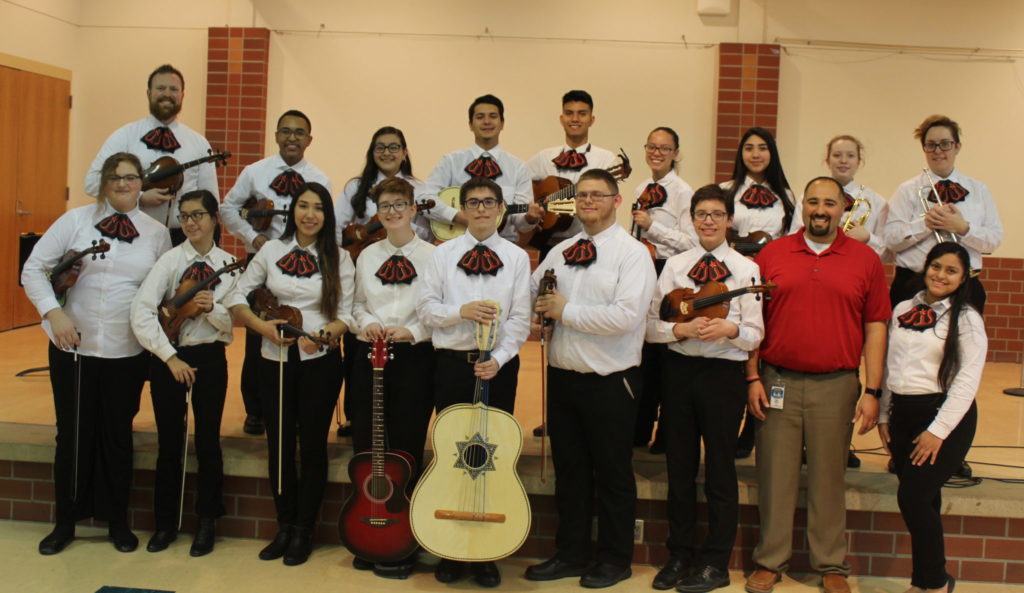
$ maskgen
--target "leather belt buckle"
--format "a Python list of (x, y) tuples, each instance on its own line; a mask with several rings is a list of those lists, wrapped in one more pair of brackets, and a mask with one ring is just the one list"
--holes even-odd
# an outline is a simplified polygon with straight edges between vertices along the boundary
[(470, 351), (465, 353), (466, 362), (470, 364), (475, 364), (479, 359), (480, 355), (478, 351)]

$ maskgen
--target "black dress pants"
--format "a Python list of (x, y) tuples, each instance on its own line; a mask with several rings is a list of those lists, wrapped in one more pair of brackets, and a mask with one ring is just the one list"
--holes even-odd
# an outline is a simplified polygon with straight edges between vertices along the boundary
[[(662, 435), (666, 450), (669, 488), (667, 505), (669, 522), (668, 548), (672, 556), (697, 566), (710, 565), (726, 571), (737, 531), (738, 517), (738, 491), (735, 464), (736, 436), (746, 401), (745, 362), (713, 358), (691, 357), (667, 350), (662, 377)], [(697, 479), (700, 467), (702, 440), (705, 453), (705, 478), (704, 489), (708, 506), (708, 533), (698, 555), (696, 540)]]
[(897, 497), (899, 507), (911, 536), (912, 550), (912, 586), (928, 589), (943, 587), (947, 581), (943, 529), (941, 519), (941, 490), (943, 485), (962, 464), (973, 441), (977, 423), (977, 406), (973, 403), (961, 421), (942, 443), (934, 464), (912, 465), (909, 457), (915, 446), (912, 441), (932, 423), (945, 398), (945, 394), (911, 395), (893, 394), (890, 416), (890, 449), (899, 481)]
[(550, 427), (551, 451), (556, 476), (555, 491), (559, 522), (556, 534), (557, 557), (566, 562), (587, 565), (591, 559), (592, 516), (596, 497), (598, 534), (596, 560), (624, 568), (631, 564), (633, 552), (633, 536), (637, 499), (635, 478), (632, 465), (633, 442), (637, 397), (642, 387), (641, 372), (636, 367), (602, 376), (595, 373), (581, 373), (549, 367), (548, 423)]
[[(327, 438), (342, 382), (342, 362), (336, 353), (328, 353), (320, 357), (301, 361), (297, 344), (286, 350), (287, 359), (283, 366), (283, 400), (279, 406), (279, 363), (275, 360), (261, 359), (259, 368), (260, 390), (267, 432), (269, 473), (279, 524), (312, 528), (320, 508), (327, 479)], [(282, 448), (280, 489), (278, 487), (278, 438)], [(295, 463), (297, 445), (299, 449), (299, 464)], [(278, 422), (280, 412), (282, 428), (279, 433)]]
[[(218, 518), (226, 513), (222, 500), (223, 484), (223, 463), (220, 442), (220, 430), (228, 379), (224, 342), (219, 342), (181, 347), (177, 350), (177, 357), (196, 369), (196, 379), (192, 388), (191, 400), (195, 430), (194, 439), (198, 467), (195, 512), (200, 518)], [(157, 530), (177, 530), (178, 509), (182, 475), (182, 457), (185, 434), (185, 403), (188, 387), (175, 380), (166, 363), (153, 356), (150, 371), (151, 396), (158, 433), (159, 445), (154, 492), (154, 505)]]
[[(412, 469), (414, 479), (422, 470), (422, 461), (428, 426), (434, 405), (433, 385), (434, 381), (435, 353), (430, 341), (417, 344), (395, 343), (391, 345), (392, 356), (383, 369), (384, 393), (384, 422), (387, 448), (406, 452), (412, 455), (417, 466)], [(356, 453), (371, 450), (373, 419), (372, 366), (368, 356), (371, 344), (359, 341), (352, 356), (347, 357), (354, 360), (353, 376), (346, 387), (346, 401), (352, 408), (353, 445)]]
[[(61, 351), (51, 343), (48, 354), (57, 425), (56, 447), (54, 466), (56, 523), (71, 524), (81, 519), (91, 517), (109, 522), (111, 527), (127, 527), (129, 498), (132, 480), (133, 445), (132, 422), (139, 409), (141, 392), (146, 379), (150, 354), (146, 351), (134, 356), (118, 358), (79, 357), (80, 367), (75, 364), (75, 354)], [(80, 386), (78, 410), (76, 415), (76, 384), (80, 368)], [(77, 473), (77, 490), (73, 476)], [(77, 444), (77, 472), (76, 467), (76, 440)]]
[[(476, 383), (472, 362), (468, 362), (467, 357), (475, 357), (475, 351), (459, 351), (443, 349), (436, 349), (436, 370), (434, 376), (434, 400), (435, 408), (438, 413), (448, 406), (461, 403), (473, 403)], [(502, 366), (495, 377), (489, 381), (488, 392), (488, 405), (492, 406), (512, 414), (514, 409), (520, 359), (516, 355)]]

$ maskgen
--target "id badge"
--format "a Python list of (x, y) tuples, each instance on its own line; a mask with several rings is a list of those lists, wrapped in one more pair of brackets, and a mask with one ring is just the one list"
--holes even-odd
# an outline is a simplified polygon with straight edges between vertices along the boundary
[(781, 380), (771, 386), (769, 397), (769, 407), (772, 409), (782, 410), (784, 406), (785, 383)]

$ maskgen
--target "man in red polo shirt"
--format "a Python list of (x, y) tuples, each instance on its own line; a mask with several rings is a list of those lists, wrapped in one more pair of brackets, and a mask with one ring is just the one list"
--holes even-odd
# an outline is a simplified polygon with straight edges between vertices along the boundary
[[(775, 240), (763, 249), (756, 260), (765, 279), (778, 285), (764, 309), (765, 338), (748, 365), (748, 409), (763, 422), (756, 437), (760, 519), (760, 540), (752, 555), (757, 567), (745, 585), (749, 593), (769, 593), (786, 569), (792, 550), (792, 525), (800, 480), (801, 452), (806, 447), (807, 461), (808, 535), (811, 565), (822, 574), (825, 593), (848, 593), (845, 530), (845, 468), (854, 423), (860, 418), (859, 435), (874, 428), (879, 414), (878, 398), (884, 363), (887, 323), (891, 310), (883, 268), (877, 255), (869, 246), (848, 238), (837, 228), (845, 203), (839, 183), (826, 176), (813, 179), (805, 188), (802, 212), (804, 227), (800, 232)], [(862, 397), (858, 371), (863, 354), (866, 388)], [(758, 356), (763, 363), (759, 372)]]

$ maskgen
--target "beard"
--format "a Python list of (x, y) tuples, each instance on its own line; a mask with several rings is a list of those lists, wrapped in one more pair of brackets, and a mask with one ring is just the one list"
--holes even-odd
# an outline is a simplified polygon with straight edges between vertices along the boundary
[[(827, 237), (831, 232), (830, 224), (826, 224), (826, 226), (822, 229), (814, 225), (815, 219), (812, 218), (808, 221), (809, 223), (807, 228), (812, 236), (821, 237)], [(831, 223), (831, 218), (824, 222)]]
[(161, 103), (161, 100), (157, 99), (158, 100), (151, 100), (149, 107), (150, 113), (159, 120), (165, 121), (174, 117), (177, 116), (181, 109), (181, 105), (180, 102), (176, 102), (172, 99), (167, 103)]

